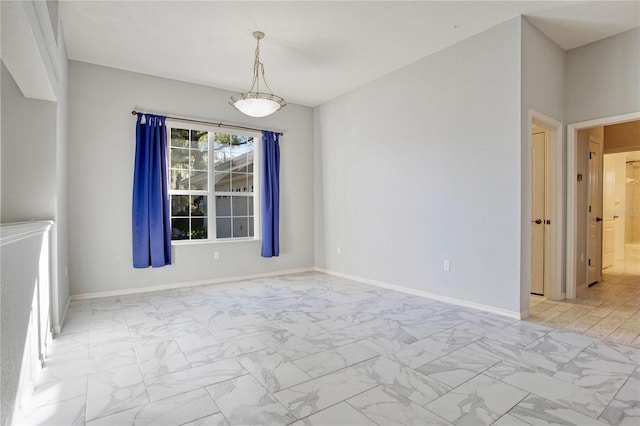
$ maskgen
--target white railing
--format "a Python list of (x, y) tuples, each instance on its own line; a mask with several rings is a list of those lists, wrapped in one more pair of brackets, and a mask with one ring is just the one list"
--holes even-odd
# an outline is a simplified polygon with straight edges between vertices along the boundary
[(1, 420), (0, 424), (7, 425), (18, 421), (21, 416), (21, 401), (32, 394), (37, 376), (41, 369), (46, 355), (46, 347), (50, 334), (51, 321), (50, 296), (51, 271), (50, 266), (50, 230), (54, 221), (33, 221), (29, 222), (0, 224), (0, 258), (1, 262), (0, 285), (1, 295), (0, 299), (1, 333), (2, 360), (0, 373), (3, 378), (0, 391), (2, 395)]

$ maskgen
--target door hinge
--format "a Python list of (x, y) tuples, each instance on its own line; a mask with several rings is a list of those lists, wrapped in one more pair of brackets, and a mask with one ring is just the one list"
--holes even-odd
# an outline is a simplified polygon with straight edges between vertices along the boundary
[(588, 259), (588, 266), (591, 266), (591, 259)]
[(588, 208), (588, 213), (591, 213), (591, 205), (589, 205)]
[(590, 152), (589, 154), (589, 158), (591, 161), (592, 158), (592, 154), (594, 153)]

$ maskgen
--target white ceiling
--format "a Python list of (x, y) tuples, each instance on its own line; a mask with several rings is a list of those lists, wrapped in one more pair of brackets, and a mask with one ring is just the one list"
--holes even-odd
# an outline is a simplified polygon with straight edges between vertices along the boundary
[(632, 29), (640, 24), (640, 0), (630, 1), (384, 1), (285, 2), (211, 1), (61, 1), (60, 9), (69, 59), (238, 91), (246, 91), (250, 87), (255, 41), (251, 35), (254, 30), (265, 31), (266, 37), (261, 43), (261, 59), (264, 64), (267, 80), (273, 92), (294, 103), (315, 106), (518, 15), (522, 15), (565, 50), (573, 48)]

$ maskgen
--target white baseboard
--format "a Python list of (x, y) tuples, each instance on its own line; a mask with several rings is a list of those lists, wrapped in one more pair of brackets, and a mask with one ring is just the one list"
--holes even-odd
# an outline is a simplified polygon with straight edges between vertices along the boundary
[(355, 276), (317, 267), (314, 267), (316, 271), (325, 273), (364, 283), (401, 292), (456, 305), (466, 307), (500, 315), (515, 319), (522, 319), (523, 315), (528, 315), (528, 311), (521, 312), (512, 311), (481, 304), (460, 299), (431, 293), (387, 283), (366, 278)]
[(192, 287), (233, 282), (284, 275), (314, 271), (314, 267), (307, 267), (288, 270), (284, 270), (272, 272), (247, 275), (205, 280), (179, 283), (173, 283), (161, 285), (145, 287), (100, 292), (71, 295), (70, 298), (71, 301), (83, 300), (106, 297), (120, 296), (158, 291), (178, 289), (188, 287)]
[(61, 320), (60, 328), (54, 327), (54, 333), (58, 334), (65, 320), (70, 301), (85, 300), (97, 298), (120, 296), (158, 291), (178, 289), (182, 288), (242, 281), (253, 279), (316, 271), (376, 286), (418, 296), (500, 315), (515, 319), (522, 319), (528, 317), (528, 310), (521, 312), (511, 311), (447, 296), (440, 295), (365, 278), (317, 267), (301, 268), (264, 273), (188, 282), (174, 283), (140, 288), (136, 288), (90, 293), (71, 295), (69, 299)]

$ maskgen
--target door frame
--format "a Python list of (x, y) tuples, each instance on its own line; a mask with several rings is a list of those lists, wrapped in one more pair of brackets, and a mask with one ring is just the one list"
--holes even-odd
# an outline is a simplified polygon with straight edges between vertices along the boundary
[(575, 299), (576, 295), (576, 289), (577, 263), (576, 259), (577, 245), (577, 163), (578, 159), (577, 150), (577, 134), (579, 130), (600, 126), (616, 124), (640, 119), (640, 111), (630, 113), (612, 116), (569, 124), (567, 127), (567, 161), (566, 165), (567, 173), (567, 185), (566, 189), (567, 195), (566, 236), (567, 245), (566, 250), (566, 299)]
[[(550, 183), (545, 186), (551, 190), (551, 194), (546, 194), (546, 199), (550, 202), (549, 210), (552, 215), (551, 229), (547, 234), (550, 239), (549, 243), (545, 242), (545, 256), (549, 261), (550, 270), (545, 281), (545, 297), (551, 300), (561, 300), (565, 297), (562, 291), (562, 279), (564, 262), (563, 253), (564, 220), (563, 181), (564, 164), (563, 159), (563, 127), (562, 123), (537, 111), (529, 109), (528, 147), (531, 148), (531, 128), (533, 124), (547, 129), (546, 152), (547, 167), (546, 176)], [(527, 278), (527, 294), (531, 293), (530, 273)], [(529, 178), (529, 192), (532, 192), (532, 182)], [(529, 271), (531, 267), (531, 255), (528, 260)], [(530, 226), (530, 216), (526, 226), (528, 230)], [(546, 253), (548, 247), (549, 253)]]

